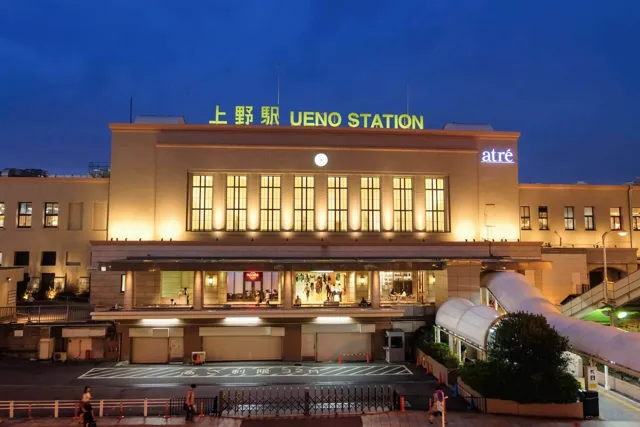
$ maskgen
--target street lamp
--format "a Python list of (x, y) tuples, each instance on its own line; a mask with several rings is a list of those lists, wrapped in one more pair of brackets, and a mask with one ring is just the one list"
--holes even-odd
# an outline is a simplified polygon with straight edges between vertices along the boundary
[[(607, 231), (602, 235), (603, 257), (603, 275), (604, 297), (604, 301), (606, 305), (609, 301), (608, 294), (608, 285), (607, 268), (606, 245), (605, 241), (607, 236), (611, 231)], [(616, 231), (619, 236), (623, 237), (627, 235), (627, 232), (624, 230), (612, 230)]]

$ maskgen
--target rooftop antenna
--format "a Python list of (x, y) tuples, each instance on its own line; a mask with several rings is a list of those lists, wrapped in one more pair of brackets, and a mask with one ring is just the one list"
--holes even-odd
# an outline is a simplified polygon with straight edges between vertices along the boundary
[(280, 106), (280, 64), (277, 64), (277, 105)]
[(129, 111), (129, 123), (133, 123), (133, 113), (132, 115), (133, 109), (132, 111), (133, 105), (133, 100), (132, 96), (130, 96)]

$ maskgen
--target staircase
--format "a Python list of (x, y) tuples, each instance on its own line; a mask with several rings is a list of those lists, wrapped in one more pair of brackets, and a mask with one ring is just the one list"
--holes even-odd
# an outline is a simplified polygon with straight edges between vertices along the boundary
[[(604, 304), (604, 285), (601, 284), (592, 288), (592, 289), (564, 304), (560, 308), (562, 312), (565, 316), (578, 317), (582, 317), (599, 308)], [(615, 306), (620, 306), (640, 297), (640, 269), (630, 275), (614, 283), (608, 283), (608, 289), (609, 301)]]

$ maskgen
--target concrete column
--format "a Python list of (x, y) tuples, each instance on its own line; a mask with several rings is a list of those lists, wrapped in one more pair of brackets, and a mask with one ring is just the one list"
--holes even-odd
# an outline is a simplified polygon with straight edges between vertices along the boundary
[(365, 274), (367, 274), (367, 301), (370, 302), (371, 302), (372, 296), (372, 292), (371, 292), (373, 280), (373, 275), (371, 271), (369, 271)]
[(457, 340), (456, 351), (458, 358), (458, 359), (461, 363), (463, 361), (462, 356), (462, 343), (460, 339), (458, 338)]
[(227, 304), (227, 272), (218, 272), (217, 289), (217, 304)]
[(435, 327), (434, 340), (436, 343), (440, 343), (441, 341), (441, 339), (440, 328), (436, 327)]
[(346, 298), (345, 299), (347, 303), (354, 303), (360, 301), (356, 301), (356, 290), (357, 282), (356, 273), (353, 271), (348, 273), (348, 278), (346, 284), (345, 294)]
[(372, 274), (373, 278), (372, 282), (371, 297), (371, 302), (372, 308), (376, 309), (380, 309), (380, 272), (375, 270)]
[(134, 303), (134, 288), (133, 290), (134, 282), (134, 275), (133, 271), (127, 271), (126, 274), (125, 281), (124, 304), (124, 309), (129, 310), (133, 309)]
[(292, 309), (292, 272), (287, 270), (284, 274), (284, 284), (283, 299), (282, 304), (285, 309)]
[(200, 270), (194, 272), (194, 285), (193, 308), (196, 310), (202, 310), (203, 306), (203, 292), (204, 294), (203, 272)]

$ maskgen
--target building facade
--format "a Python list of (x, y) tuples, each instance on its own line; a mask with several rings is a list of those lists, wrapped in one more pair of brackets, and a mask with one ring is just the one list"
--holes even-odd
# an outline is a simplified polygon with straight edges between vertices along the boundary
[[(602, 280), (602, 234), (609, 230), (606, 240), (610, 280), (637, 270), (636, 238), (640, 225), (640, 195), (631, 186), (555, 185), (519, 184), (518, 175), (517, 133), (476, 130), (398, 130), (331, 128), (226, 126), (134, 123), (112, 125), (111, 178), (0, 178), (1, 248), (3, 266), (23, 266), (30, 282), (59, 286), (90, 286), (94, 320), (115, 322), (120, 338), (120, 358), (137, 363), (160, 363), (190, 359), (193, 352), (204, 351), (206, 360), (335, 360), (346, 354), (384, 358), (385, 331), (395, 327), (412, 332), (433, 308), (456, 296), (479, 301), (481, 277), (487, 271), (510, 270), (524, 274), (555, 304)], [(629, 230), (625, 238), (614, 231)]]

